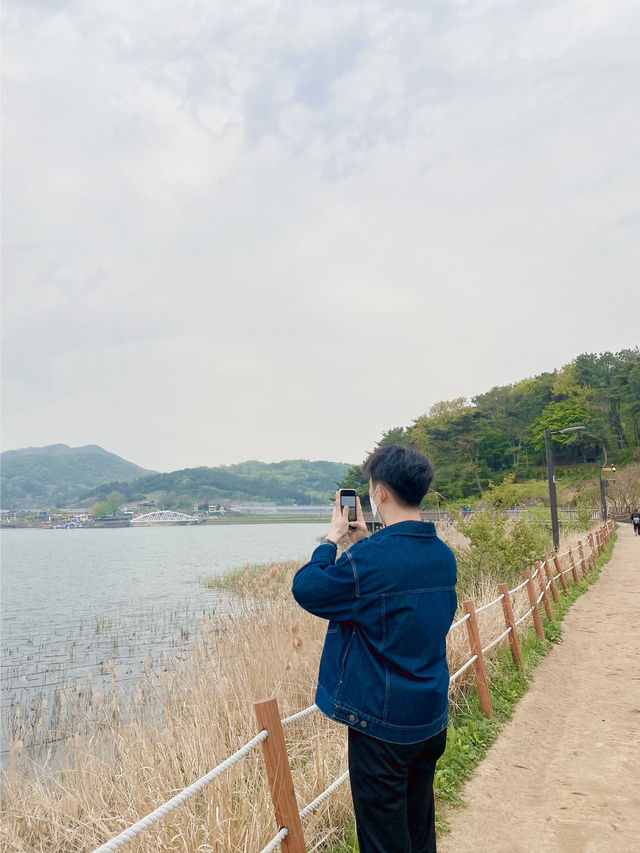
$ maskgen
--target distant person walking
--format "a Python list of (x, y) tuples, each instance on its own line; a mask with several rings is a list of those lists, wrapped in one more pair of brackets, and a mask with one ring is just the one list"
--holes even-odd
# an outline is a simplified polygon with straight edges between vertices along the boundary
[(631, 515), (631, 520), (633, 524), (634, 532), (636, 535), (640, 535), (640, 513), (638, 510), (634, 510), (634, 511)]

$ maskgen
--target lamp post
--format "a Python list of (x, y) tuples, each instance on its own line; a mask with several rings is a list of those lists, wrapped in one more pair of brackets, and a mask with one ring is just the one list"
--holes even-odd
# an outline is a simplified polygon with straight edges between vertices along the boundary
[(615, 473), (616, 469), (615, 466), (606, 467), (606, 457), (605, 460), (605, 465), (601, 466), (599, 464), (599, 479), (601, 503), (601, 519), (606, 522), (608, 517), (608, 512), (606, 498), (606, 488), (611, 480), (605, 479), (604, 480), (602, 475), (604, 471), (608, 473)]
[(548, 429), (544, 431), (546, 447), (546, 463), (549, 487), (550, 505), (553, 539), (553, 547), (557, 551), (559, 544), (559, 526), (557, 504), (556, 482), (554, 470), (554, 460), (551, 443), (551, 435), (565, 434), (583, 431), (584, 425), (576, 425), (565, 429), (552, 431)]

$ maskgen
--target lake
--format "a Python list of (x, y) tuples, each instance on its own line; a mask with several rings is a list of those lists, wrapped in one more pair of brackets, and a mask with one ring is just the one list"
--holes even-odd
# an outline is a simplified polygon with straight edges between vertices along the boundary
[(220, 574), (243, 566), (291, 559), (306, 560), (327, 528), (327, 523), (248, 524), (105, 529), (3, 530), (1, 540), (2, 573), (1, 578), (3, 751), (16, 708), (22, 717), (39, 714), (44, 698), (46, 707), (55, 691), (76, 688), (89, 680), (94, 689), (108, 689), (115, 670), (119, 685), (138, 680), (145, 660), (157, 660), (164, 651), (173, 654), (188, 647), (200, 618), (212, 619), (218, 611), (233, 607), (233, 597), (223, 590), (207, 589), (197, 582), (200, 576)]

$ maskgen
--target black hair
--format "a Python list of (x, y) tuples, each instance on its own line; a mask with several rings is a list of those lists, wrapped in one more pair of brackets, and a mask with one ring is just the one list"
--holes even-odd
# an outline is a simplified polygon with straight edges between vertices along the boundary
[(401, 501), (410, 506), (418, 506), (427, 492), (433, 479), (434, 473), (433, 467), (428, 457), (408, 445), (386, 445), (379, 448), (372, 453), (366, 461), (363, 468), (363, 475), (377, 481), (387, 484)]

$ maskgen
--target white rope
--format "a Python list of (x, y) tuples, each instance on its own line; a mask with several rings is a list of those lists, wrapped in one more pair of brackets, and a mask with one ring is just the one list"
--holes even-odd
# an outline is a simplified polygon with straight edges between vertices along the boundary
[(547, 590), (542, 590), (537, 599), (537, 604), (540, 604), (541, 601), (544, 596), (544, 592)]
[(560, 573), (563, 575), (570, 573), (571, 571), (572, 573), (572, 567), (570, 567), (567, 569)]
[(484, 605), (481, 607), (476, 609), (476, 614), (480, 613), (488, 609), (498, 603), (504, 598), (504, 594), (501, 594), (499, 597), (489, 603)]
[(282, 727), (285, 727), (301, 720), (314, 713), (319, 710), (317, 705), (314, 704), (299, 712), (281, 720)]
[(279, 830), (279, 831), (269, 843), (262, 849), (261, 853), (274, 853), (280, 846), (283, 840), (288, 836), (289, 832), (288, 828), (284, 827)]
[(347, 780), (350, 772), (346, 771), (323, 792), (300, 812), (300, 819), (304, 820), (314, 811), (336, 790)]
[(185, 801), (199, 792), (211, 782), (233, 767), (237, 763), (268, 737), (268, 730), (263, 730), (250, 741), (219, 765), (175, 796), (133, 825), (92, 852), (95, 853), (111, 853), (130, 841), (159, 821)]
[(513, 589), (509, 590), (510, 595), (514, 594), (523, 588), (528, 584), (528, 579), (527, 579)]
[(532, 574), (532, 579), (535, 579), (537, 576), (539, 572), (539, 570), (537, 567), (534, 572)]
[(568, 552), (564, 552), (561, 554), (555, 555), (560, 559), (562, 559), (564, 557), (569, 555), (570, 553), (570, 551), (566, 551)]
[(490, 643), (487, 647), (482, 649), (483, 655), (499, 643), (503, 639), (507, 636), (512, 629), (510, 625), (502, 634)]
[(514, 623), (516, 627), (522, 623), (533, 611), (535, 607), (531, 606), (528, 611)]
[(548, 590), (550, 587), (553, 579), (551, 578), (550, 578), (547, 583), (545, 587), (545, 591), (549, 591)]
[(453, 624), (449, 630), (449, 633), (459, 626), (460, 625), (467, 621), (470, 617), (470, 613), (468, 613), (463, 617)]
[(472, 665), (477, 659), (477, 655), (474, 654), (471, 659), (464, 664), (454, 675), (450, 677), (450, 684)]

